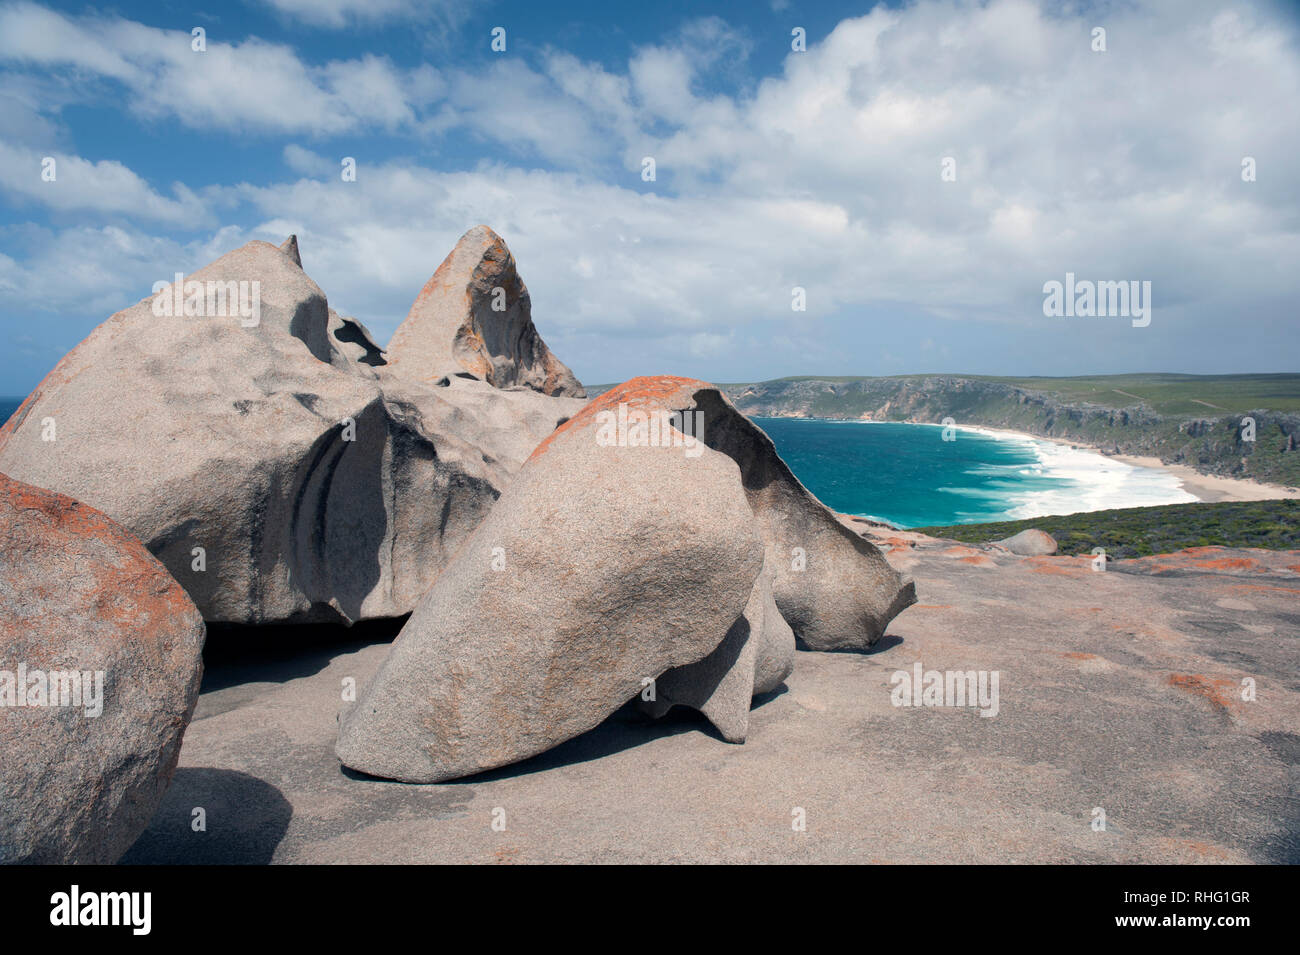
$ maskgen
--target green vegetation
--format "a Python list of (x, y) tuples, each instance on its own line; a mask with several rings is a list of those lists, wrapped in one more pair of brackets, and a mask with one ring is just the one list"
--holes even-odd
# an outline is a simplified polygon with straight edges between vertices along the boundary
[[(1087, 403), (1112, 408), (1130, 407), (1139, 402), (1157, 414), (1175, 416), (1214, 417), (1223, 413), (1238, 414), (1264, 409), (1280, 412), (1300, 412), (1300, 374), (1191, 375), (1168, 373), (1137, 373), (1133, 374), (1075, 377), (1012, 377), (977, 375), (917, 374), (876, 378), (860, 376), (792, 376), (774, 380), (782, 382), (822, 381), (840, 383), (879, 381), (898, 381), (953, 377), (974, 381), (994, 382), (1050, 395), (1065, 403)], [(766, 382), (723, 386), (729, 389)]]
[(1061, 553), (1069, 555), (1089, 554), (1095, 546), (1103, 548), (1115, 559), (1148, 556), (1199, 546), (1254, 547), (1272, 549), (1300, 549), (1300, 500), (1274, 500), (1270, 501), (1181, 504), (1120, 509), (1016, 521), (913, 529), (920, 533), (968, 543), (983, 543), (1003, 539), (1032, 527), (1048, 532), (1057, 540)]
[[(1113, 453), (1157, 457), (1166, 463), (1184, 464), (1205, 473), (1300, 487), (1300, 374), (1273, 374), (1199, 376), (1175, 374), (1134, 374), (1067, 378), (919, 375), (884, 377), (795, 377), (750, 384), (723, 386), (742, 411), (753, 416), (784, 415), (938, 423), (948, 416), (957, 422), (1012, 430), (1094, 446)], [(1249, 415), (1254, 421), (1254, 440), (1247, 436), (1243, 419)]]
[(984, 379), (1051, 393), (1068, 402), (1088, 402), (1117, 408), (1131, 406), (1136, 398), (1159, 415), (1212, 417), (1218, 414), (1243, 414), (1252, 410), (1265, 409), (1280, 412), (1300, 412), (1300, 374), (1271, 374), (1206, 376), (1171, 374), (1135, 374), (1068, 378), (990, 378)]

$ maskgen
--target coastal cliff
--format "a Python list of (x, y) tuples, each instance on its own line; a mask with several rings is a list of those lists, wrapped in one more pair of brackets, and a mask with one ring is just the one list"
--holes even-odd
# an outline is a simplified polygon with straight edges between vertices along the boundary
[[(1195, 392), (1196, 376), (1149, 376), (1163, 388), (1162, 400), (1150, 400), (1112, 388), (1091, 388), (1097, 397), (1078, 397), (1089, 392), (1072, 379), (1045, 379), (1039, 388), (1001, 379), (971, 376), (935, 375), (873, 378), (793, 378), (722, 386), (730, 398), (746, 415), (764, 417), (812, 417), (833, 419), (936, 423), (951, 417), (957, 424), (1006, 429), (1096, 446), (1106, 453), (1157, 457), (1167, 464), (1183, 464), (1206, 474), (1300, 486), (1300, 413), (1259, 408), (1238, 412), (1184, 395)], [(1254, 441), (1243, 436), (1245, 418), (1254, 419)], [(1189, 405), (1204, 407), (1204, 414), (1168, 410)], [(1285, 376), (1248, 376), (1241, 380), (1281, 378)]]

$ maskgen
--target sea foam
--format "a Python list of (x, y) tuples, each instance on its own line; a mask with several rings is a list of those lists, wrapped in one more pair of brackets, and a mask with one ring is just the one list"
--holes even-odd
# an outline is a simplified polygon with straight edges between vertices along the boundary
[(1039, 464), (1028, 469), (1016, 468), (1018, 479), (1005, 485), (1007, 519), (1020, 519), (1122, 508), (1196, 502), (1198, 498), (1186, 490), (1178, 477), (1170, 471), (1129, 464), (1091, 449), (1076, 447), (1023, 435), (971, 427), (960, 429), (976, 432), (1001, 441), (1014, 442), (1031, 449)]

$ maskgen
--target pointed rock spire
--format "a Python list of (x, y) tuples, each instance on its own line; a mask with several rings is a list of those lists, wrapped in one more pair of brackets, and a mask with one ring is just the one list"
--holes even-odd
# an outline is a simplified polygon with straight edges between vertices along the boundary
[(386, 351), (391, 372), (417, 381), (433, 382), (449, 374), (467, 372), (498, 388), (526, 387), (545, 394), (583, 398), (587, 394), (569, 368), (553, 355), (532, 324), (530, 295), (517, 271), (515, 260), (503, 240), (490, 227), (479, 225), (467, 231), (421, 291), (404, 322), (399, 326)]
[(280, 251), (285, 254), (301, 269), (302, 263), (300, 256), (296, 234), (291, 234), (279, 247)]
[[(62, 359), (0, 431), (0, 471), (24, 483), (60, 492), (102, 511), (143, 540), (210, 621), (243, 624), (350, 622), (408, 614), (447, 560), (491, 506), (536, 444), (581, 408), (583, 402), (463, 380), (437, 390), (385, 374), (383, 353), (359, 321), (330, 310), (325, 294), (294, 261), (292, 239), (282, 247), (256, 239), (114, 315)], [(200, 542), (210, 560), (220, 553), (220, 572), (197, 571), (192, 550)], [(57, 415), (58, 442), (43, 438), (44, 422)], [(0, 553), (0, 637), (4, 632), (3, 557)], [(4, 861), (5, 830), (0, 817), (0, 862)], [(4, 717), (0, 713), (0, 754), (5, 753)]]

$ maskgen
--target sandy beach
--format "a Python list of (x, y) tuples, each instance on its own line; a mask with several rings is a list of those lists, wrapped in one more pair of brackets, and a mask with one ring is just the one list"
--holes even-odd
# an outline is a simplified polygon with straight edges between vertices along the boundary
[(1231, 501), (1249, 501), (1300, 498), (1300, 490), (1280, 485), (1264, 483), (1246, 479), (1237, 479), (1204, 474), (1184, 465), (1166, 464), (1154, 457), (1140, 457), (1110, 454), (1106, 456), (1135, 466), (1162, 469), (1175, 475), (1181, 482), (1184, 488), (1204, 502)]
[(1093, 451), (1105, 457), (1138, 467), (1161, 470), (1171, 474), (1178, 479), (1183, 489), (1203, 502), (1272, 500), (1279, 499), (1300, 499), (1300, 489), (1246, 479), (1231, 478), (1204, 474), (1186, 465), (1164, 463), (1157, 457), (1114, 454), (1095, 445), (1075, 440), (1064, 439), (975, 425), (959, 425), (959, 427), (992, 435), (1006, 436), (1010, 438), (1045, 441), (1064, 446)]

